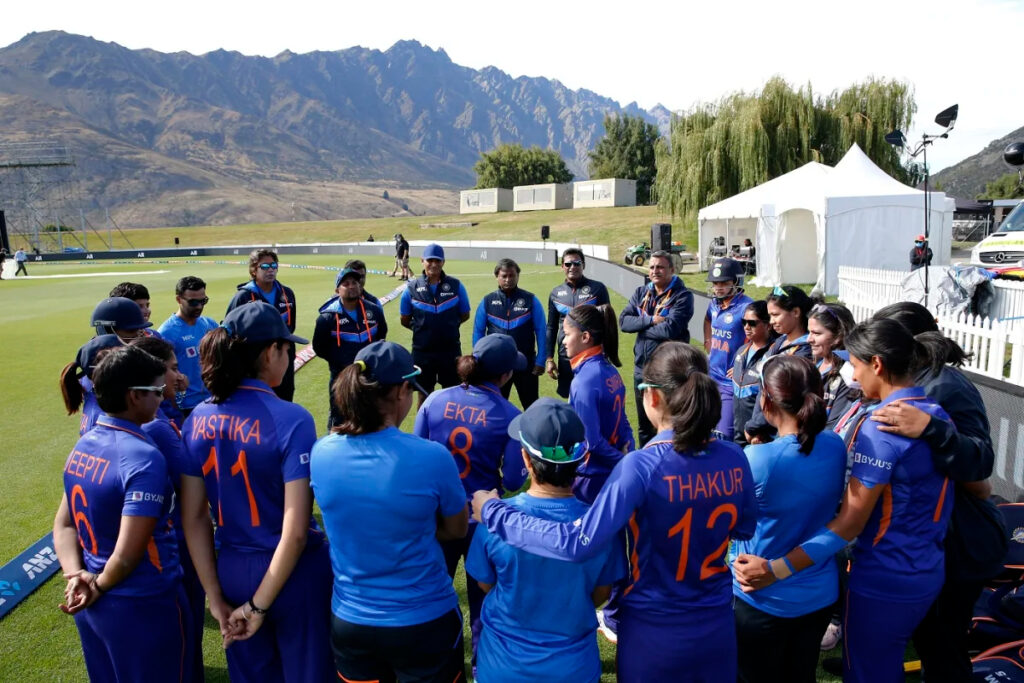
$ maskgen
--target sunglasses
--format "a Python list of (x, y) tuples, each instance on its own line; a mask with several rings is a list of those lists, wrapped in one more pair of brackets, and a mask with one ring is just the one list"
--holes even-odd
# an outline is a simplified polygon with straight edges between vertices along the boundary
[(199, 299), (185, 299), (188, 305), (194, 307), (205, 306), (209, 301), (209, 297), (204, 297)]
[(525, 440), (520, 431), (520, 442), (530, 454), (550, 462), (561, 463), (574, 462), (583, 458), (587, 450), (587, 446), (585, 442), (578, 442), (571, 447), (568, 452), (562, 445), (554, 446), (534, 447)]
[(584, 262), (580, 261), (563, 261), (563, 267), (568, 268), (578, 267), (582, 268)]
[(838, 318), (835, 312), (825, 305), (821, 304), (815, 304), (810, 310), (810, 314), (813, 316), (823, 313), (828, 315), (832, 318), (838, 322)]
[(742, 327), (755, 327), (763, 321), (758, 319), (742, 319)]
[(260, 263), (258, 268), (265, 271), (270, 270), (276, 270), (279, 268), (279, 264), (276, 262), (272, 262), (268, 263)]
[(642, 382), (637, 385), (637, 390), (642, 391), (647, 389), (658, 388), (662, 388), (662, 385), (653, 383)]
[(167, 384), (157, 386), (133, 386), (127, 387), (131, 390), (146, 392), (152, 392), (156, 396), (162, 396), (164, 393)]

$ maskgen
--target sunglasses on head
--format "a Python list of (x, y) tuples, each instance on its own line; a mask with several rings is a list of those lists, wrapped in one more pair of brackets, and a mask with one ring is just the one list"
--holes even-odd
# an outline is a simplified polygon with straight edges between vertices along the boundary
[(838, 318), (835, 312), (831, 310), (828, 306), (821, 304), (815, 304), (810, 310), (810, 315), (814, 316), (822, 313), (826, 314), (838, 322)]
[(562, 445), (535, 447), (531, 445), (524, 439), (520, 432), (520, 442), (527, 451), (533, 455), (547, 461), (557, 463), (577, 461), (584, 457), (587, 447), (586, 442), (577, 442), (567, 451)]
[(563, 261), (563, 265), (565, 268), (582, 267), (584, 262), (577, 260), (575, 261)]
[(197, 307), (206, 305), (209, 301), (209, 297), (202, 297), (204, 298), (192, 299), (185, 299), (188, 305), (193, 307)]
[(131, 390), (146, 392), (152, 392), (156, 396), (162, 396), (166, 388), (166, 384), (156, 386), (133, 386), (127, 387)]
[(268, 263), (260, 263), (258, 267), (262, 270), (266, 271), (267, 270), (276, 270), (279, 268), (279, 264), (276, 262), (272, 262)]
[(781, 286), (777, 285), (772, 289), (772, 296), (783, 298), (789, 298), (788, 294)]

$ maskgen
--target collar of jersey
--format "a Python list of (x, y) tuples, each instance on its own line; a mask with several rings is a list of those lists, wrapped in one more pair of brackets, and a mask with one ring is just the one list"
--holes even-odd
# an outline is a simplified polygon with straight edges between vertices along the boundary
[(642, 448), (648, 449), (653, 446), (667, 444), (671, 445), (674, 438), (674, 431), (671, 429), (667, 429), (659, 432)]
[(141, 427), (133, 422), (113, 417), (107, 414), (103, 414), (97, 420), (97, 424), (101, 424), (109, 428), (129, 433), (142, 440), (147, 440), (146, 436), (142, 433)]
[(256, 391), (260, 391), (271, 394), (274, 394), (272, 388), (264, 382), (255, 378), (245, 378), (240, 383), (238, 388), (241, 389)]
[(921, 387), (915, 386), (895, 390), (887, 397), (878, 403), (878, 407), (886, 405), (899, 400), (922, 400), (928, 398), (925, 392)]
[(570, 361), (571, 366), (574, 371), (588, 359), (604, 354), (603, 345), (598, 345), (584, 350), (574, 356)]

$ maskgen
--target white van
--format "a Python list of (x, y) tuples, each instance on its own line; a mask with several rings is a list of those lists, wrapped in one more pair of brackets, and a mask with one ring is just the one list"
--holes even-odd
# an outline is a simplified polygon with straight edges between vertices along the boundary
[(971, 253), (971, 264), (988, 268), (1015, 265), (1024, 265), (1024, 201), (1016, 206), (1004, 220), (997, 230), (974, 247)]

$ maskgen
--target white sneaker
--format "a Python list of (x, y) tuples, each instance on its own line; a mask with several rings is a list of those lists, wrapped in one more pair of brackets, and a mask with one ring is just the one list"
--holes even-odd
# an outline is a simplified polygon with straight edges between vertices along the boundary
[(830, 623), (827, 628), (823, 636), (820, 647), (821, 651), (828, 651), (834, 649), (838, 644), (842, 637), (842, 628), (840, 624)]
[(597, 609), (596, 612), (598, 623), (598, 630), (611, 644), (617, 644), (617, 633), (611, 629), (606, 622), (603, 613), (603, 609)]

